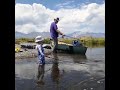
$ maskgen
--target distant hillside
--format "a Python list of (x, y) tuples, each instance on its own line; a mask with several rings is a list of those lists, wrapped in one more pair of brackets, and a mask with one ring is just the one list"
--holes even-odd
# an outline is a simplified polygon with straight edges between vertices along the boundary
[(98, 38), (103, 37), (104, 39), (105, 35), (104, 33), (99, 33), (87, 32), (75, 31), (77, 32), (74, 32), (70, 34), (68, 34), (68, 36), (78, 38), (85, 36), (88, 37), (94, 37)]
[(34, 32), (27, 34), (22, 33), (18, 32), (15, 32), (15, 38), (34, 38), (39, 35), (41, 35), (41, 36), (46, 38), (50, 37), (50, 33), (48, 32)]
[[(67, 38), (72, 37), (79, 38), (84, 36), (89, 37), (94, 37), (98, 38), (102, 37), (105, 38), (105, 33), (100, 33), (86, 32), (85, 32), (78, 31), (74, 32), (70, 34), (66, 35), (70, 37)], [(34, 32), (27, 34), (22, 33), (18, 32), (15, 32), (15, 38), (34, 38), (39, 35), (40, 35), (45, 38), (51, 37), (50, 36), (50, 32)]]

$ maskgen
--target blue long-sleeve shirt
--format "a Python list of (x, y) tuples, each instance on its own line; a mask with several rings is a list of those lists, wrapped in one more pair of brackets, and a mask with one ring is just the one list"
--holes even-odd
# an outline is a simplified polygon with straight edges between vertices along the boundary
[(36, 45), (36, 49), (38, 50), (38, 55), (40, 55), (44, 56), (44, 47), (43, 49), (42, 45)]
[(46, 63), (45, 62), (45, 61), (44, 48), (43, 49), (42, 45), (36, 45), (36, 48), (38, 52), (39, 63), (42, 64)]

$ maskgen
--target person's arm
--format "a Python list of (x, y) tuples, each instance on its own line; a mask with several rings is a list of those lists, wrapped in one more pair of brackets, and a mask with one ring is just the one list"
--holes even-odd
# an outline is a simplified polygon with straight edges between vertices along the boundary
[(57, 29), (56, 31), (61, 35), (64, 35), (62, 32)]
[(58, 28), (56, 24), (55, 25), (55, 22), (53, 26), (56, 31), (57, 32), (59, 33), (57, 34), (64, 35), (59, 29), (58, 31)]
[(42, 47), (41, 44), (38, 48), (38, 49), (40, 52), (43, 57), (44, 55), (44, 53), (42, 51)]

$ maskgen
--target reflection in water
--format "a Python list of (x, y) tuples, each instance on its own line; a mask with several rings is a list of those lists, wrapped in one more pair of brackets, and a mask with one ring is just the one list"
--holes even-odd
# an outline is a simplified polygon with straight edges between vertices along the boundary
[(51, 77), (54, 83), (55, 81), (58, 85), (60, 76), (60, 71), (58, 67), (58, 59), (59, 61), (57, 54), (55, 52), (53, 55), (54, 59), (52, 67), (52, 71), (51, 69), (52, 73), (51, 71)]
[(37, 80), (38, 78), (37, 84), (42, 85), (44, 85), (43, 76), (44, 78), (45, 69), (45, 65), (39, 65), (38, 67), (38, 71)]
[(72, 60), (73, 58), (74, 63), (85, 63), (85, 62), (87, 59), (86, 55), (71, 55)]
[[(50, 62), (50, 63), (46, 63), (45, 66), (37, 66), (36, 68), (36, 64), (37, 58), (33, 58), (30, 60), (26, 59), (22, 60), (16, 60), (15, 63), (15, 75), (16, 73), (15, 82), (15, 90), (105, 90), (104, 87), (105, 68), (105, 56), (104, 58), (105, 52), (104, 48), (93, 48), (92, 50), (88, 49), (86, 55), (87, 56), (83, 56), (74, 54), (75, 55), (70, 54), (58, 53), (53, 55), (54, 57), (54, 59), (46, 59), (46, 62)], [(37, 81), (39, 82), (36, 87), (36, 83), (33, 81), (36, 81), (36, 72), (38, 73), (37, 77), (38, 79)], [(86, 62), (85, 63), (84, 65), (80, 65), (78, 64), (82, 62)], [(95, 60), (100, 61), (98, 62), (92, 62)], [(51, 61), (53, 60), (55, 61), (51, 64)], [(64, 73), (63, 71), (64, 69)]]

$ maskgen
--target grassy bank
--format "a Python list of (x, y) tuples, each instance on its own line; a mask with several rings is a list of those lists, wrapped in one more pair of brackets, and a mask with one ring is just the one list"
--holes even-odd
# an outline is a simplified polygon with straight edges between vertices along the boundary
[[(33, 37), (32, 39), (28, 38), (18, 38), (20, 39), (15, 39), (15, 44), (26, 43), (34, 43), (35, 41), (35, 39)], [(48, 38), (46, 39), (44, 39), (44, 43), (49, 44), (50, 44), (50, 39)]]
[[(105, 38), (97, 38), (87, 37), (84, 37), (76, 39), (79, 40), (82, 44), (84, 44), (86, 46), (105, 46)], [(31, 39), (27, 38), (18, 38), (20, 39), (16, 39), (15, 42), (17, 44), (19, 44), (25, 42), (29, 43), (29, 42), (33, 43), (34, 42), (34, 38)], [(75, 39), (72, 39), (63, 38), (59, 39), (59, 40), (66, 43), (71, 44), (73, 40), (77, 40)], [(49, 44), (50, 44), (50, 38), (46, 38), (44, 41), (44, 43)]]

